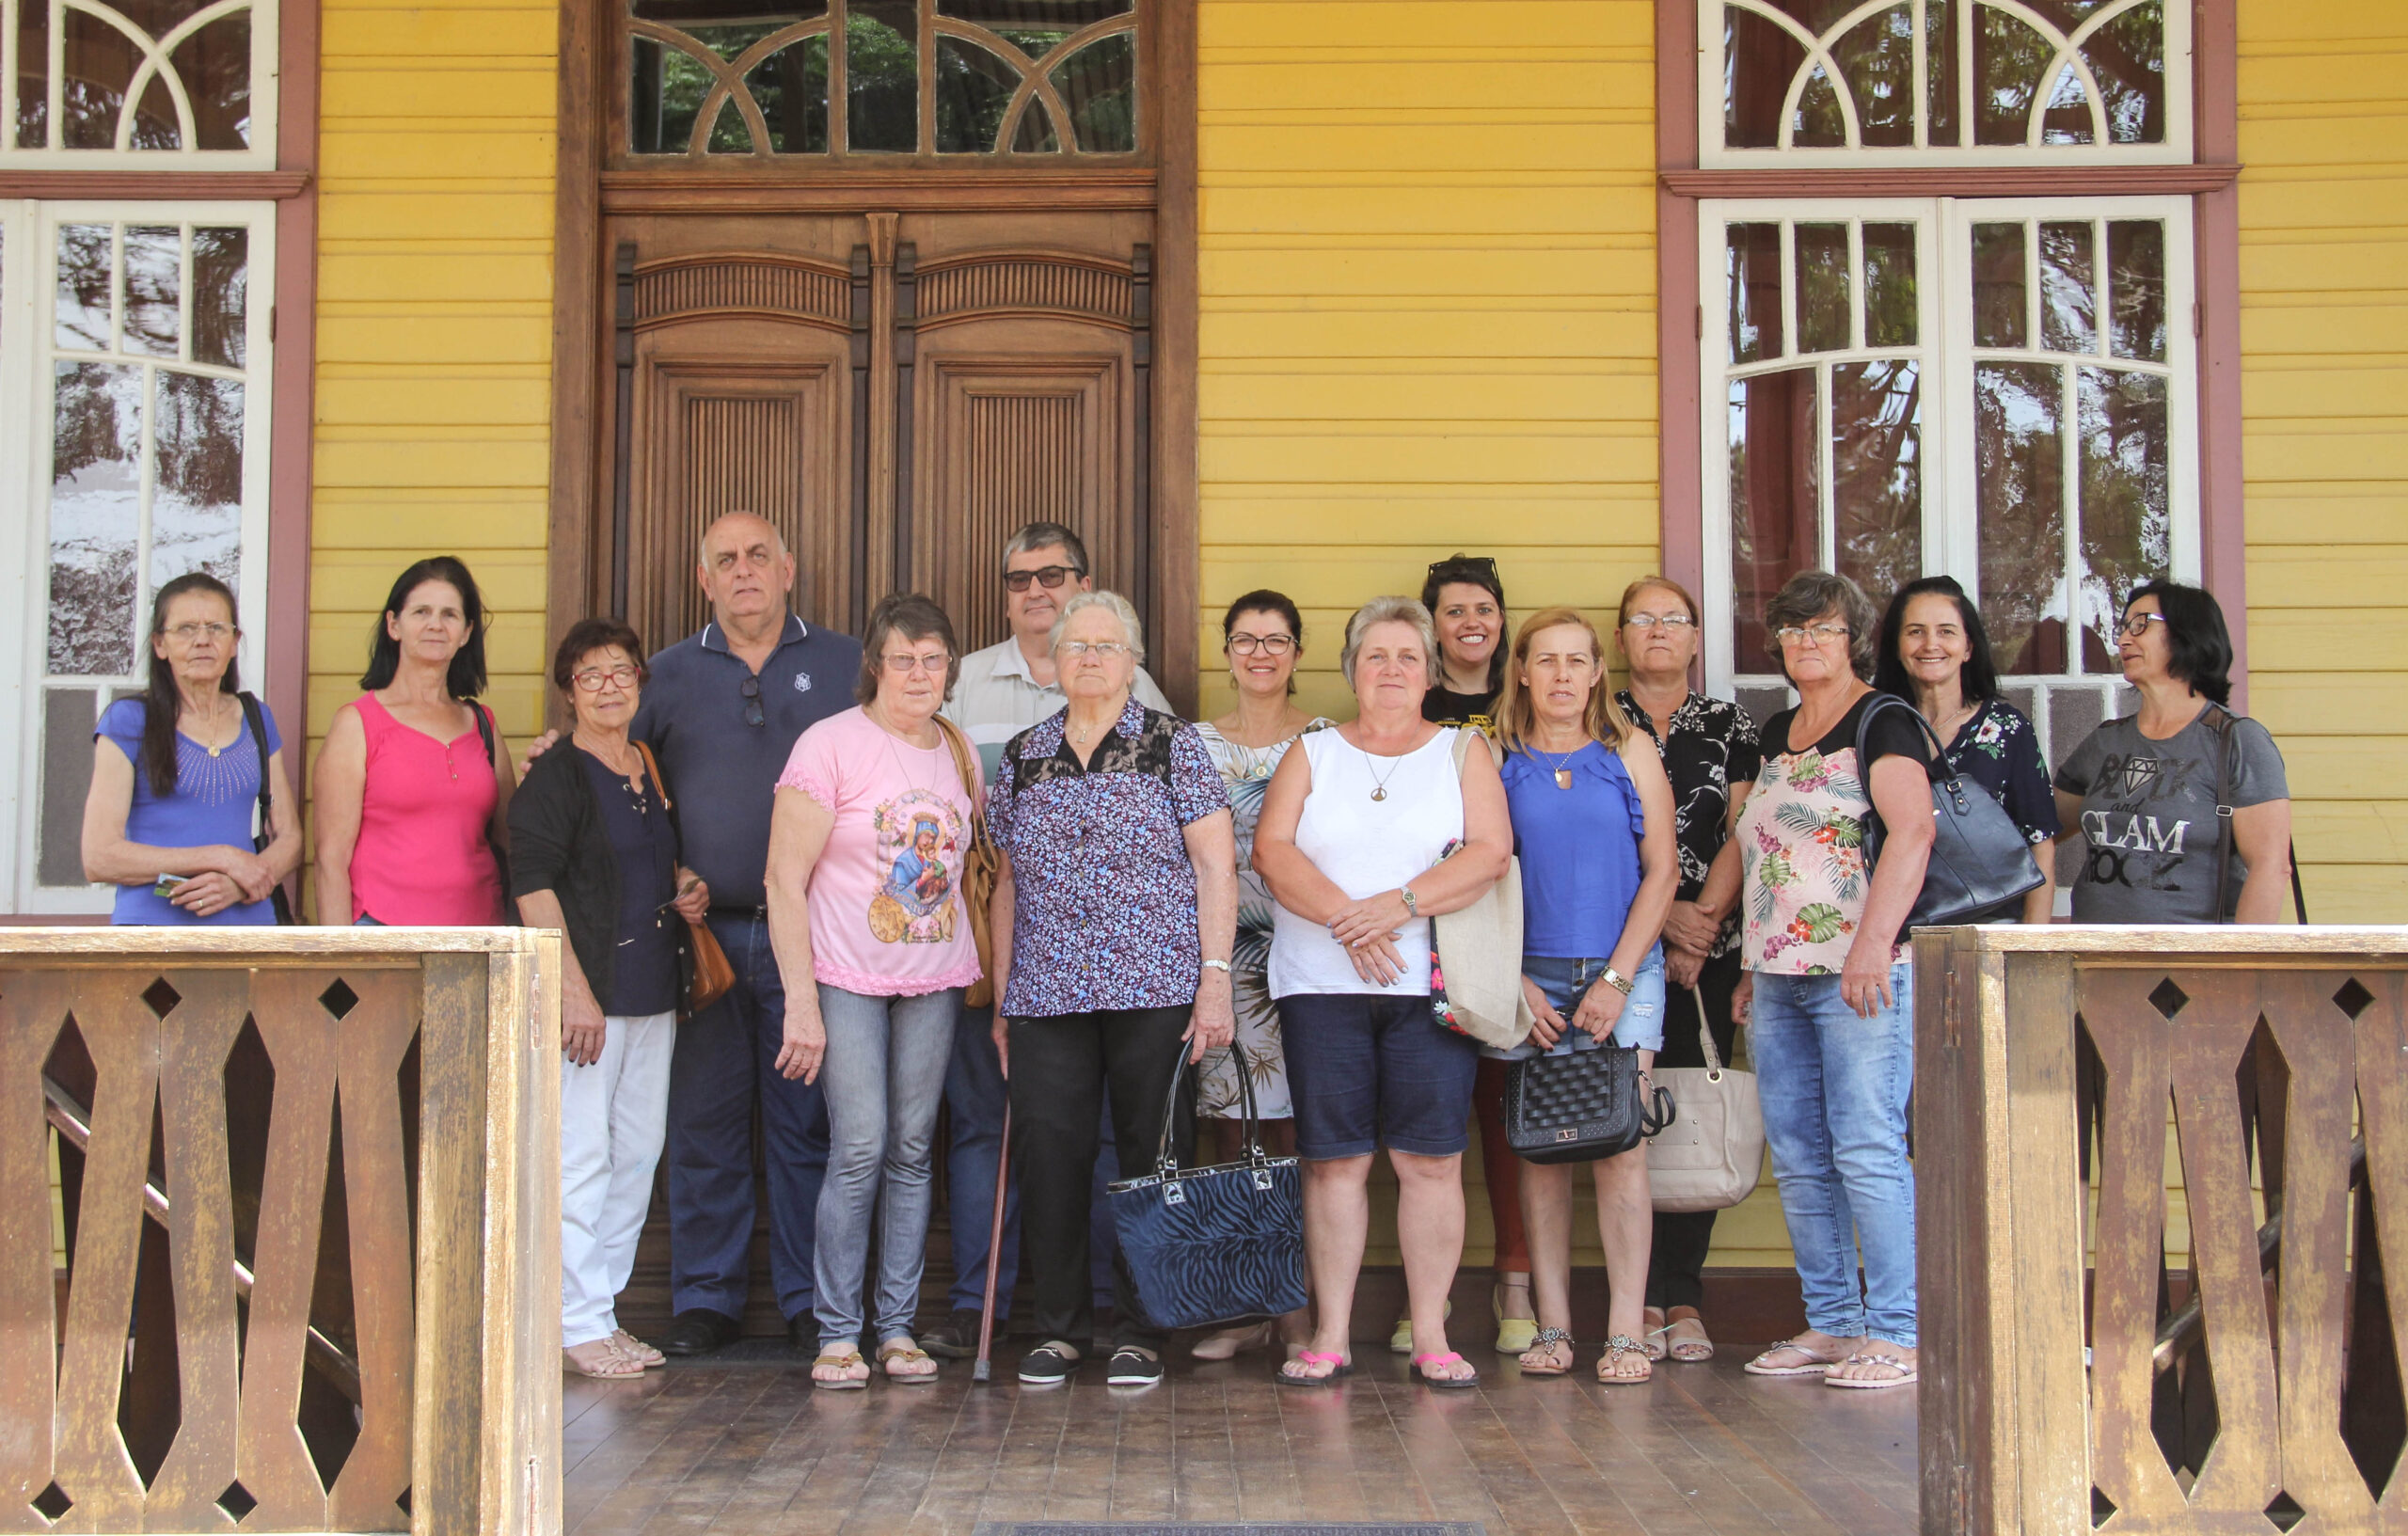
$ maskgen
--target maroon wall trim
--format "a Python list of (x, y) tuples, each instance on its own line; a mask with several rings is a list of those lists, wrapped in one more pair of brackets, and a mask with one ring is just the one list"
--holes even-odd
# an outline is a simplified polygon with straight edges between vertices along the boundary
[(1697, 8), (1693, 0), (1658, 0), (1656, 18), (1656, 134), (1659, 171), (1664, 173), (1656, 195), (1659, 311), (1659, 469), (1662, 570), (1702, 596), (1704, 586), (1702, 509), (1701, 377), (1699, 262), (1696, 195), (1678, 193), (1671, 185), (1676, 174), (1694, 174), (1697, 162)]
[(272, 382), (268, 566), (269, 641), (264, 692), (280, 726), (286, 768), (296, 795), (306, 805), (314, 352), (320, 18), (318, 0), (285, 0), (279, 8), (278, 172), (298, 177), (301, 184), (277, 208)]
[[(2195, 297), (2200, 309), (2197, 343), (2201, 578), (2225, 610), (2234, 646), (2233, 707), (2247, 711), (2248, 647), (2239, 253), (2239, 189), (2229, 181), (2219, 188), (2204, 190), (2194, 198)], [(2194, 126), (2196, 154), (2203, 163), (2228, 164), (2239, 161), (2237, 0), (2197, 0), (2194, 9)]]
[(1665, 189), (1687, 198), (1798, 197), (2003, 198), (2045, 196), (2065, 191), (2071, 177), (2084, 195), (2191, 195), (2228, 188), (2243, 168), (2235, 163), (2162, 166), (2091, 166), (2071, 170), (2048, 166), (1921, 167), (1917, 166), (1706, 169), (1666, 170), (1658, 179)]

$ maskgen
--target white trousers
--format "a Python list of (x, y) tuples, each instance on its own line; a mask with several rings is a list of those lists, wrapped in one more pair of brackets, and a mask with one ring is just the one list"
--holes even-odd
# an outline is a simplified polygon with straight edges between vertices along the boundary
[(582, 1067), (563, 1060), (562, 1070), (562, 1294), (563, 1347), (609, 1338), (617, 1328), (613, 1301), (628, 1281), (665, 1134), (674, 1014), (666, 1012), (648, 1016), (607, 1016), (604, 1045), (597, 1061)]

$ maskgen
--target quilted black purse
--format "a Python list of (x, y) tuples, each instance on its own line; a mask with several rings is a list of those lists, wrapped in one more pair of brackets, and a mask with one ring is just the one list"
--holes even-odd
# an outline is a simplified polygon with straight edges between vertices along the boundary
[(1619, 1155), (1672, 1123), (1676, 1111), (1669, 1092), (1659, 1085), (1648, 1092), (1642, 1083), (1636, 1048), (1607, 1044), (1560, 1055), (1545, 1055), (1510, 1062), (1504, 1089), (1503, 1116), (1509, 1146), (1521, 1158), (1536, 1164), (1592, 1162)]
[(1181, 1170), (1172, 1149), (1172, 1126), (1188, 1069), (1184, 1059), (1173, 1075), (1155, 1174), (1111, 1183), (1107, 1192), (1120, 1247), (1142, 1312), (1152, 1326), (1164, 1329), (1208, 1326), (1282, 1315), (1306, 1306), (1307, 1298), (1302, 1230), (1301, 1182), (1297, 1158), (1266, 1156), (1248, 1075), (1240, 1065), (1244, 1161)]

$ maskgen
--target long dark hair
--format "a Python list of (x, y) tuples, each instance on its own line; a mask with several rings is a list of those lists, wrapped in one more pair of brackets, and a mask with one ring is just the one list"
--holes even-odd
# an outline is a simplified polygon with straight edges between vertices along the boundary
[(2231, 693), (2230, 671), (2234, 654), (2227, 625), (2217, 599), (2206, 590), (2160, 578), (2136, 587), (2126, 600), (2123, 611), (2127, 616), (2132, 605), (2145, 596), (2156, 596), (2164, 618), (2169, 644), (2168, 671), (2173, 677), (2187, 683), (2194, 691), (2221, 706), (2228, 706)]
[[(1497, 603), (1501, 622), (1508, 619), (1507, 604), (1493, 557), (1475, 557), (1460, 552), (1430, 565), (1421, 594), (1422, 606), (1435, 618), (1441, 590), (1446, 584), (1470, 584), (1487, 591)], [(1501, 689), (1506, 671), (1507, 645), (1502, 628), (1498, 643), (1493, 651), (1488, 688), (1492, 697)], [(1444, 657), (1440, 655), (1432, 657), (1435, 674), (1434, 687), (1445, 687)]]
[(1906, 609), (1915, 596), (1930, 594), (1943, 595), (1954, 602), (1968, 641), (1969, 654), (1960, 673), (1960, 695), (1966, 703), (1987, 702), (1999, 696), (1995, 661), (1978, 610), (1954, 578), (1934, 575), (1907, 584), (1892, 598), (1881, 621), (1875, 662), (1874, 689), (1914, 701), (1913, 686), (1899, 654)]
[[(154, 796), (164, 798), (173, 793), (178, 780), (177, 726), (183, 700), (171, 662), (152, 646), (144, 697), (145, 710), (141, 765)], [(213, 595), (223, 601), (235, 632), (232, 641), (239, 644), (239, 615), (234, 594), (221, 579), (205, 571), (193, 571), (163, 584), (154, 595), (150, 633), (154, 641), (165, 638), (167, 609), (176, 598), (192, 594)], [(238, 664), (230, 649), (228, 664), (218, 685), (221, 694), (239, 693)]]
[(455, 557), (441, 555), (423, 559), (407, 567), (395, 581), (382, 609), (372, 623), (371, 659), (359, 686), (371, 692), (390, 685), (399, 672), (400, 642), (388, 631), (388, 619), (397, 619), (415, 589), (429, 581), (444, 581), (460, 593), (468, 635), (448, 667), (446, 691), (457, 701), (479, 697), (487, 682), (485, 649), (487, 617), (478, 587), (467, 565)]

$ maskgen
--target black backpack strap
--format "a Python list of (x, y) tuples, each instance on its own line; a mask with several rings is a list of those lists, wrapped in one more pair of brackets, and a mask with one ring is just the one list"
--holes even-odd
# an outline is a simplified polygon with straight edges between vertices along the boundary
[(269, 748), (265, 738), (263, 712), (258, 700), (248, 691), (241, 691), (237, 696), (242, 707), (246, 726), (256, 748), (259, 771), (259, 790), (257, 800), (260, 827), (254, 840), (254, 851), (263, 851), (272, 840), (271, 812), (273, 784)]
[[(2219, 825), (2219, 861), (2217, 871), (2216, 922), (2227, 922), (2226, 902), (2228, 889), (2229, 862), (2234, 847), (2233, 831), (2235, 808), (2231, 803), (2232, 757), (2237, 742), (2236, 725), (2239, 720), (2226, 706), (2210, 702), (2200, 720), (2219, 741), (2217, 770), (2216, 812)], [(2287, 847), (2296, 920), (2303, 926), (2308, 924), (2294, 839)]]
[(490, 768), (497, 767), (495, 724), (490, 711), (479, 702), (470, 699), (467, 704), (471, 709)]

